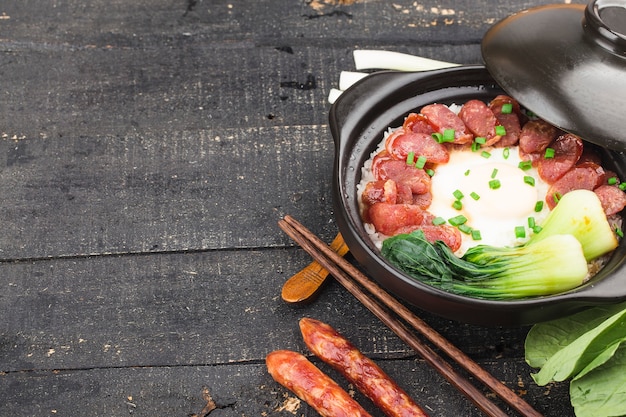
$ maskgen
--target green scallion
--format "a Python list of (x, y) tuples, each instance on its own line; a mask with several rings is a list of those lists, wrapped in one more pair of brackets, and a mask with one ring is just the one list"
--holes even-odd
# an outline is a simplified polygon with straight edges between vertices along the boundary
[(486, 143), (486, 138), (484, 137), (476, 137), (474, 140), (474, 142), (478, 144), (483, 145)]
[(438, 132), (435, 132), (430, 135), (439, 143), (442, 143), (443, 141), (443, 136), (442, 134)]
[(550, 159), (554, 158), (555, 154), (555, 149), (549, 147), (545, 149), (544, 158), (546, 159)]
[(495, 132), (497, 136), (502, 136), (506, 135), (506, 130), (504, 126), (500, 125), (496, 126), (495, 127)]
[(458, 226), (458, 229), (462, 232), (469, 235), (471, 234), (472, 228), (466, 224), (463, 224)]
[(490, 158), (491, 156), (492, 155), (488, 152), (486, 151), (482, 151), (484, 152), (481, 152), (481, 156), (485, 158)]
[(461, 210), (463, 208), (463, 204), (462, 203), (460, 200), (455, 200), (452, 205), (452, 207), (456, 210)]
[(435, 225), (442, 225), (446, 223), (446, 220), (444, 218), (440, 217), (436, 217), (432, 220), (432, 224)]
[(481, 234), (479, 230), (473, 229), (471, 232), (471, 236), (474, 241), (478, 241), (482, 239), (482, 238)]
[(471, 192), (470, 195), (472, 199), (476, 200), (476, 201), (480, 199), (480, 196), (475, 192)]
[(407, 156), (406, 161), (407, 165), (413, 165), (415, 162), (414, 157), (415, 159), (415, 153), (412, 151), (407, 154)]
[(616, 227), (615, 230), (616, 235), (620, 237), (621, 238), (625, 237), (624, 236), (624, 232), (623, 234), (622, 228), (621, 230), (619, 227)]
[(459, 215), (448, 219), (448, 222), (453, 226), (458, 226), (466, 223), (468, 219), (464, 216), (463, 215)]
[(443, 133), (443, 142), (454, 142), (455, 138), (455, 130), (453, 129), (445, 129)]
[(501, 113), (504, 114), (508, 114), (512, 113), (513, 108), (513, 104), (511, 103), (506, 103), (502, 105), (501, 109)]
[(528, 217), (527, 222), (528, 222), (528, 226), (531, 230), (532, 229), (536, 226), (536, 222), (534, 217)]
[(625, 191), (626, 191), (626, 182), (621, 182), (623, 183), (620, 183), (618, 187), (619, 187), (620, 190)]
[(435, 171), (432, 169), (426, 169), (425, 172), (431, 177), (435, 175)]
[(535, 205), (534, 210), (536, 212), (541, 212), (543, 209), (543, 201), (537, 201)]
[(516, 227), (515, 228), (515, 237), (519, 239), (520, 238), (525, 238), (526, 236), (526, 231), (524, 226), (518, 226)]
[(464, 174), (465, 176), (469, 176), (470, 172), (469, 168), (468, 170), (466, 170)]
[(607, 182), (609, 185), (613, 185), (617, 184), (618, 181), (616, 177), (612, 177), (608, 178)]
[(458, 200), (462, 199), (464, 196), (464, 194), (458, 189), (453, 192), (453, 196)]
[(416, 168), (420, 169), (424, 168), (425, 165), (427, 161), (427, 159), (425, 156), (421, 155), (417, 158), (415, 165)]
[(501, 184), (500, 180), (496, 179), (492, 179), (494, 180), (489, 181), (489, 186), (490, 188), (495, 190), (500, 188)]
[(524, 176), (524, 182), (529, 185), (531, 186), (535, 186), (535, 181), (534, 177), (530, 176)]
[(498, 170), (497, 168), (494, 168), (491, 174), (491, 178), (493, 179), (497, 176)]
[(510, 154), (510, 148), (506, 147), (503, 150), (503, 157), (505, 160), (509, 158)]
[(532, 167), (532, 162), (530, 161), (522, 161), (518, 163), (518, 168), (525, 171), (531, 169)]

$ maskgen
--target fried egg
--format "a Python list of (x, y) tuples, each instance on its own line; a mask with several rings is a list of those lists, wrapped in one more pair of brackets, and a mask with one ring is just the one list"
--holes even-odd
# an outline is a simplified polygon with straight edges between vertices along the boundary
[(471, 247), (482, 244), (500, 247), (521, 245), (532, 236), (534, 226), (541, 224), (550, 211), (544, 201), (549, 185), (540, 178), (535, 168), (520, 166), (521, 159), (517, 147), (509, 148), (491, 148), (474, 151), (468, 149), (451, 151), (449, 163), (438, 165), (433, 176), (431, 185), (432, 201), (429, 211), (436, 216), (450, 223), (463, 222), (462, 233), (462, 245), (456, 253), (460, 257)]

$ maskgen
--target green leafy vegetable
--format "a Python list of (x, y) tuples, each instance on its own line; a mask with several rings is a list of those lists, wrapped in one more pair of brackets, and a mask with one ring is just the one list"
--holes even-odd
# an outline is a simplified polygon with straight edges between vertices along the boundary
[(536, 325), (531, 328), (525, 343), (526, 360), (530, 366), (542, 369), (532, 376), (538, 385), (545, 385), (552, 381), (563, 381), (570, 378), (570, 400), (578, 417), (605, 417), (626, 415), (626, 342), (626, 303), (591, 308), (567, 317)]
[(515, 299), (561, 292), (577, 287), (582, 283), (588, 272), (587, 265), (579, 242), (572, 235), (554, 235), (535, 244), (511, 248), (505, 248), (480, 245), (469, 249), (463, 257), (459, 259), (441, 240), (431, 244), (425, 237), (422, 231), (417, 230), (409, 234), (401, 234), (387, 239), (383, 242), (382, 255), (391, 263), (412, 277), (428, 284), (453, 293), (488, 299)]
[(542, 225), (542, 231), (531, 238), (529, 243), (535, 243), (555, 234), (572, 234), (580, 241), (587, 260), (591, 260), (611, 251), (617, 247), (618, 242), (607, 219), (599, 199), (592, 190), (573, 190), (563, 195), (556, 206), (550, 213)]

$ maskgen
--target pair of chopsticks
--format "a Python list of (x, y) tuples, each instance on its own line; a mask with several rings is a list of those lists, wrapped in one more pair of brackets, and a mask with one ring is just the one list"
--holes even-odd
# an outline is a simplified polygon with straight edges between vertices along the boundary
[(414, 331), (418, 332), (503, 400), (522, 415), (538, 417), (543, 416), (502, 383), (480, 366), (398, 301), (362, 273), (352, 264), (334, 252), (322, 241), (305, 227), (292, 217), (288, 215), (278, 222), (280, 228), (334, 276), (336, 280), (434, 368), (456, 388), (488, 416), (493, 417), (507, 417), (506, 413), (490, 400), (469, 381), (455, 371), (449, 363), (415, 335)]

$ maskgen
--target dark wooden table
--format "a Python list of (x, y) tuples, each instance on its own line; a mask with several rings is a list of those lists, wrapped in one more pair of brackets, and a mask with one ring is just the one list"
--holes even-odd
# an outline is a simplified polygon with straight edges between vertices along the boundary
[[(550, 1), (495, 1), (279, 0), (246, 1), (172, 0), (3, 0), (0, 6), (0, 315), (0, 415), (13, 416), (201, 416), (316, 415), (306, 404), (294, 405), (293, 395), (272, 380), (263, 364), (266, 353), (283, 348), (306, 352), (297, 327), (299, 317), (310, 316), (332, 324), (391, 374), (433, 416), (478, 416), (482, 414), (334, 281), (329, 283), (315, 303), (300, 308), (285, 304), (279, 296), (282, 283), (311, 259), (276, 227), (278, 219), (289, 213), (329, 242), (336, 232), (330, 190), (333, 145), (328, 128), (328, 92), (337, 85), (340, 71), (355, 69), (351, 53), (356, 49), (386, 49), (460, 63), (481, 63), (480, 39), (491, 24), (513, 12)], [(419, 312), (425, 320), (547, 416), (572, 416), (566, 383), (537, 388), (523, 359), (523, 343), (528, 328), (492, 328), (463, 324)], [(357, 398), (376, 416), (378, 412), (357, 393)]]

